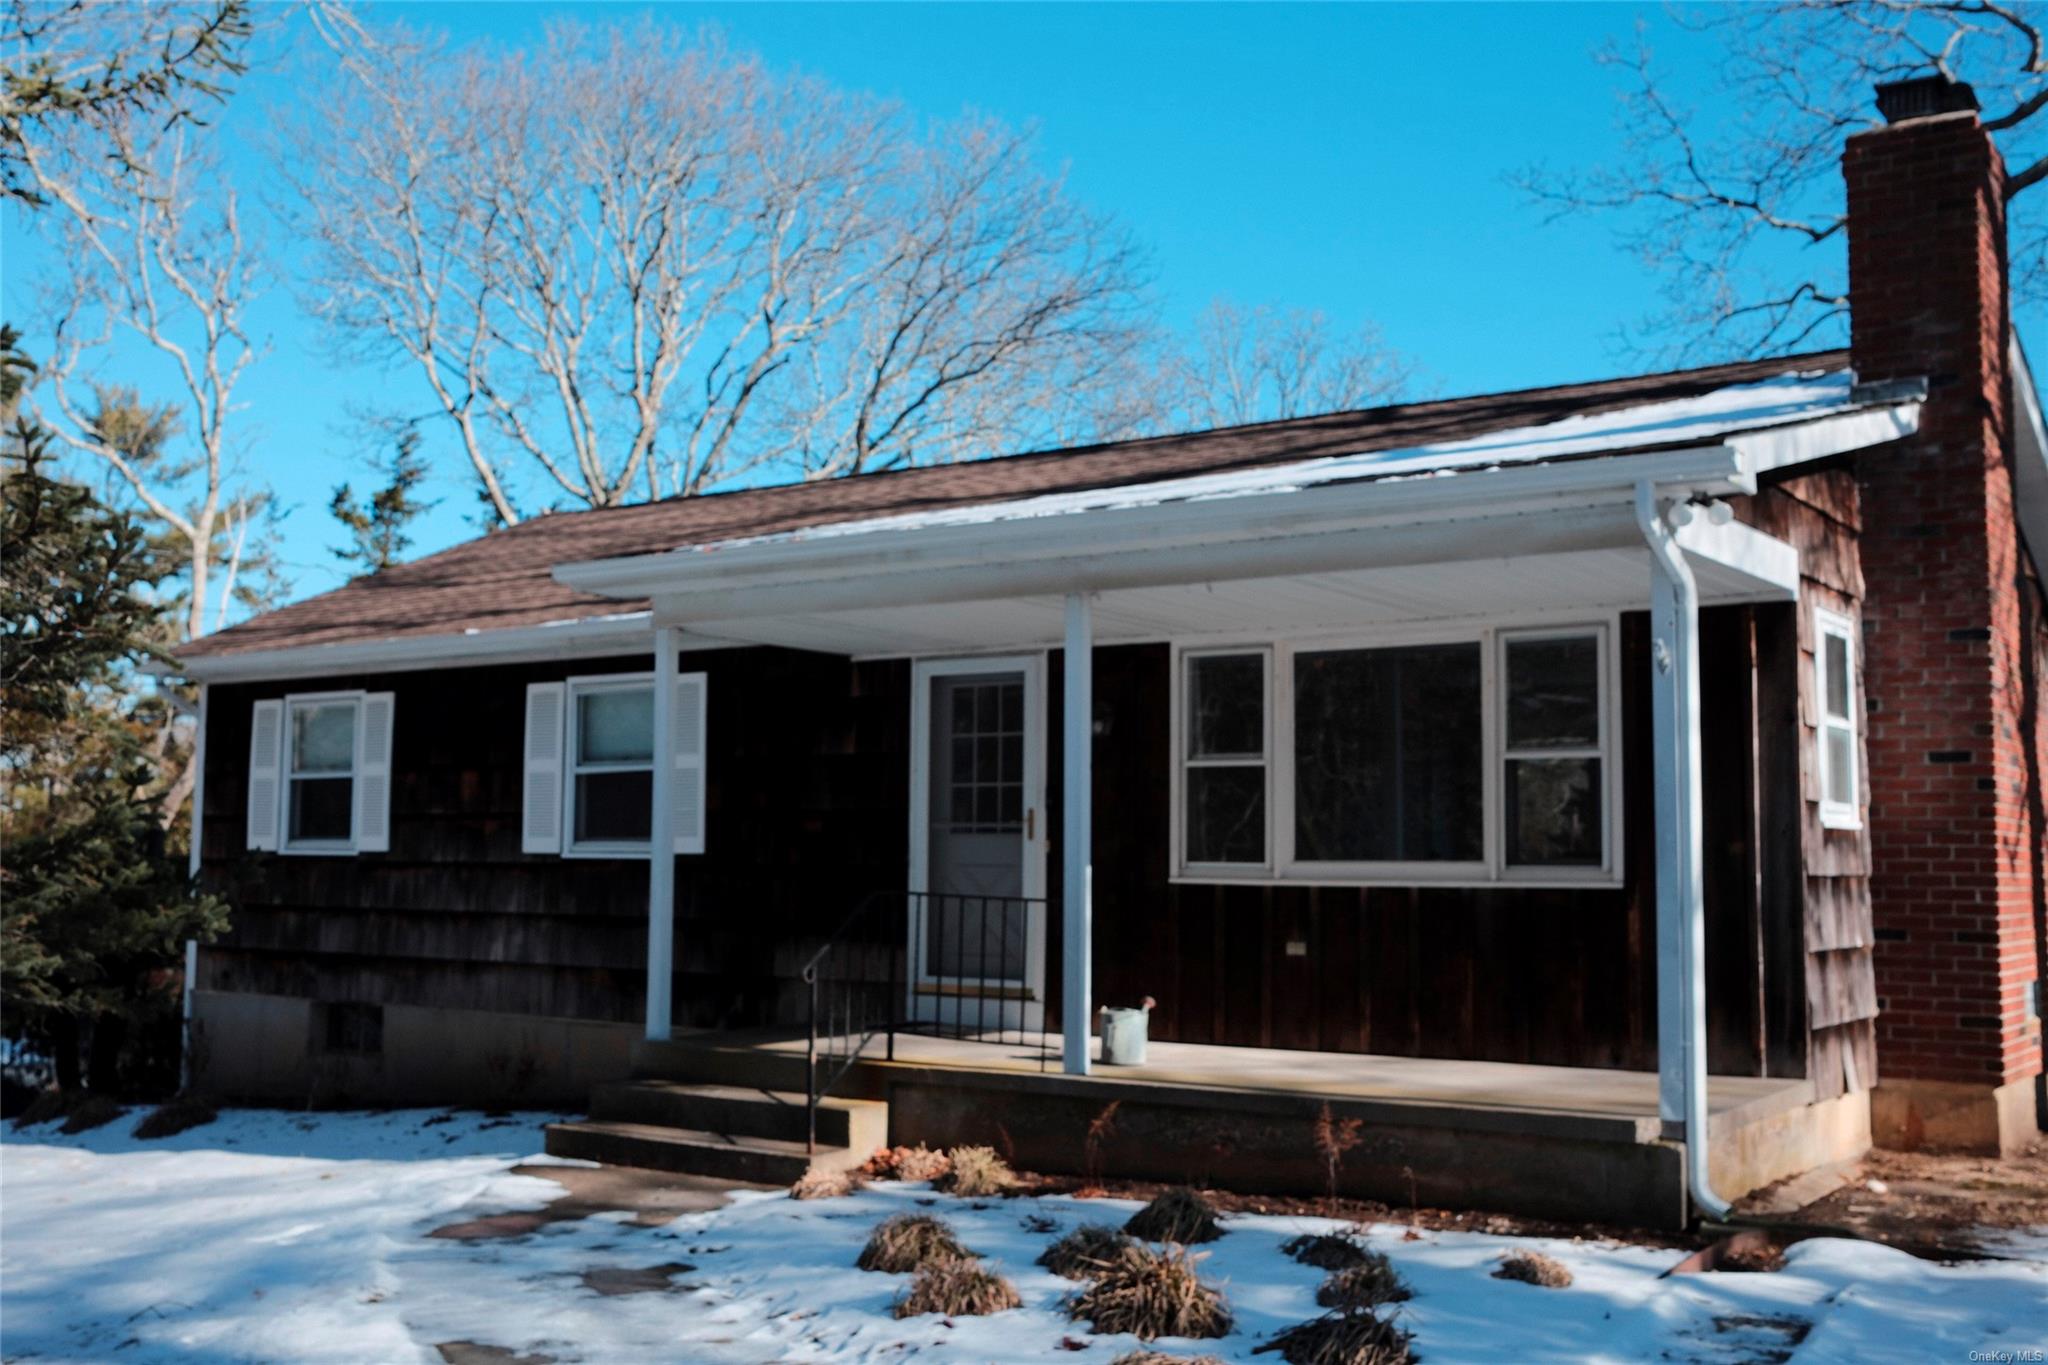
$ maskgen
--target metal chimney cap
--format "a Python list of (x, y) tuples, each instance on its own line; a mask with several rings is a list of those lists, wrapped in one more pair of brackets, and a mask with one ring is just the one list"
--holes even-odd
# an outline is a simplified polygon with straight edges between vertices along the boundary
[(1963, 111), (1976, 112), (1980, 108), (1971, 86), (1941, 73), (1927, 75), (1878, 84), (1875, 89), (1879, 111), (1888, 123), (1895, 124), (1913, 119)]

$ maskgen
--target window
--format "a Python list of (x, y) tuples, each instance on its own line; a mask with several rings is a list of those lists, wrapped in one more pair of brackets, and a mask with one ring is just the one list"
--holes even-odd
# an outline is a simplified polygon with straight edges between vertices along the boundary
[(1267, 696), (1269, 689), (1269, 654), (1259, 651), (1186, 656), (1185, 719), (1185, 861), (1194, 864), (1265, 866), (1267, 859)]
[(572, 684), (570, 798), (572, 847), (581, 850), (644, 849), (650, 836), (653, 775), (653, 688), (650, 680), (582, 682)]
[(1334, 882), (1528, 882), (1612, 885), (1620, 878), (1616, 770), (1612, 755), (1610, 623), (1512, 631), (1482, 629), (1454, 638), (1413, 637), (1388, 643), (1308, 642), (1182, 652), (1176, 676), (1179, 762), (1175, 811), (1176, 875), (1195, 878), (1258, 877)]
[(395, 695), (389, 692), (332, 692), (253, 701), (251, 708), (246, 835), (247, 848), (305, 855), (344, 855), (389, 851), (391, 833), (392, 754), (395, 729)]
[(301, 849), (349, 849), (353, 842), (359, 700), (352, 698), (292, 700), (288, 707), (286, 822), (286, 847)]
[(1600, 636), (1578, 634), (1511, 636), (1504, 638), (1504, 771), (1505, 861), (1509, 866), (1598, 867), (1604, 859), (1602, 668)]
[(1815, 694), (1817, 705), (1822, 824), (1834, 828), (1859, 828), (1861, 823), (1858, 765), (1859, 733), (1856, 704), (1854, 627), (1847, 618), (1822, 610), (1815, 613)]

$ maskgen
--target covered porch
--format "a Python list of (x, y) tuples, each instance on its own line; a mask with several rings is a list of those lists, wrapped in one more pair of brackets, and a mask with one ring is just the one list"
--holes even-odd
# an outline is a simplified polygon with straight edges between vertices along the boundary
[[(1708, 1075), (1700, 612), (1801, 601), (1800, 549), (1742, 515), (1760, 473), (1899, 435), (1911, 408), (1850, 401), (1788, 420), (1771, 397), (1758, 412), (1719, 412), (1645, 430), (1499, 435), (1480, 445), (1051, 495), (557, 569), (571, 587), (653, 601), (657, 698), (672, 698), (677, 656), (697, 645), (770, 645), (909, 666), (909, 820), (900, 908), (858, 911), (823, 941), (792, 945), (805, 990), (806, 1036), (671, 1038), (674, 864), (652, 860), (645, 1074), (713, 1080), (729, 1065), (736, 1083), (888, 1099), (890, 1133), (911, 1141), (996, 1140), (995, 1121), (1021, 1160), (1074, 1168), (1086, 1127), (1115, 1103), (1143, 1152), (1229, 1153), (1232, 1179), (1254, 1180), (1250, 1154), (1308, 1150), (1323, 1105), (1380, 1134), (1358, 1178), (1391, 1199), (1390, 1171), (1480, 1204), (1509, 1194), (1477, 1174), (1531, 1142), (1590, 1163), (1558, 1188), (1586, 1204), (1721, 1213), (1725, 1198), (1855, 1142), (1854, 1118), (1812, 1117), (1813, 1084), (1757, 1061), (1752, 1074)], [(1102, 983), (1142, 979), (1102, 958), (1154, 909), (1213, 896), (1215, 980), (1242, 969), (1231, 907), (1331, 894), (1408, 897), (1414, 915), (1450, 896), (1485, 917), (1571, 916), (1580, 903), (1650, 907), (1631, 955), (1649, 971), (1650, 1066), (1537, 1066), (1486, 1058), (1381, 1055), (1364, 1042), (1342, 1051), (1272, 1045), (1327, 1005), (1323, 994), (1275, 989), (1289, 968), (1268, 961), (1259, 1048), (1162, 1040), (1143, 1072), (1097, 1074), (1093, 1029)], [(1305, 856), (1301, 769), (1318, 750), (1295, 727), (1303, 657), (1354, 659), (1448, 646), (1460, 651), (1444, 684), (1429, 676), (1412, 692), (1471, 696), (1469, 794), (1415, 786), (1412, 846)], [(1516, 640), (1581, 644), (1596, 734), (1518, 745), (1507, 698)], [(947, 810), (945, 726), (955, 681), (1013, 689), (1019, 716), (963, 737), (1015, 744), (990, 810)], [(1513, 764), (1573, 765), (1575, 842), (1549, 867), (1515, 852)], [(1262, 732), (1210, 754), (1194, 731), (1195, 660), (1255, 659)], [(1216, 843), (1189, 795), (1195, 768), (1260, 769), (1263, 793)], [(1002, 836), (1017, 850), (991, 880), (948, 882), (956, 871), (989, 872), (985, 840), (942, 869), (936, 849), (949, 835)], [(1146, 651), (1142, 685), (1105, 686), (1104, 658)], [(1416, 708), (1388, 743), (1422, 747), (1434, 731), (1426, 704)], [(653, 846), (668, 847), (669, 794), (656, 765)], [(1470, 829), (1433, 829), (1445, 801), (1469, 811)], [(1097, 921), (1109, 895), (1126, 929), (1106, 939)], [(659, 706), (655, 751), (668, 751), (675, 721)], [(1308, 936), (1282, 940), (1286, 963), (1312, 954)], [(1632, 991), (1631, 982), (1583, 979), (1581, 991)], [(1750, 1139), (1768, 1130), (1774, 1155), (1757, 1159)], [(1524, 1170), (1522, 1205), (1547, 1198)], [(1398, 977), (1404, 964), (1374, 958), (1371, 970)], [(1269, 1179), (1300, 1179), (1284, 1160)]]

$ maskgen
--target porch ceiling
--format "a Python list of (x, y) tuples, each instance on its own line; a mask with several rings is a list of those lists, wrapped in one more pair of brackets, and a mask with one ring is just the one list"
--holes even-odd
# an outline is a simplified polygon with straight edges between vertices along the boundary
[[(1548, 614), (1643, 609), (1648, 603), (1649, 560), (1639, 546), (1102, 590), (1094, 601), (1096, 643), (1303, 633), (1491, 617), (1532, 619)], [(721, 639), (863, 656), (959, 653), (1056, 646), (1063, 637), (1063, 597), (1055, 593), (696, 622), (690, 631)], [(1705, 605), (1785, 599), (1784, 587), (1743, 566), (1696, 554), (1692, 561)]]

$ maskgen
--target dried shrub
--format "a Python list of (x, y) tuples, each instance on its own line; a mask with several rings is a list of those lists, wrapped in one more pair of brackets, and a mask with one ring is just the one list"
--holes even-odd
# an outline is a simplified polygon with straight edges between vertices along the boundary
[(1000, 1194), (1015, 1184), (1015, 1176), (1009, 1165), (992, 1148), (985, 1146), (954, 1147), (948, 1154), (950, 1169), (946, 1175), (934, 1181), (935, 1187), (960, 1196), (979, 1197)]
[(1318, 1289), (1317, 1302), (1322, 1307), (1341, 1310), (1363, 1310), (1409, 1299), (1412, 1293), (1383, 1253), (1367, 1250), (1361, 1262), (1332, 1272)]
[(814, 1168), (807, 1171), (790, 1187), (790, 1197), (799, 1200), (835, 1198), (851, 1195), (866, 1184), (866, 1177), (858, 1170)]
[(930, 1150), (921, 1143), (914, 1147), (879, 1148), (861, 1168), (863, 1173), (872, 1178), (912, 1182), (937, 1181), (951, 1170), (951, 1161), (944, 1152)]
[(950, 1317), (987, 1315), (1021, 1307), (1023, 1301), (1015, 1286), (1001, 1276), (964, 1257), (928, 1261), (919, 1270), (904, 1295), (894, 1304), (893, 1315), (898, 1319), (927, 1314), (937, 1314)]
[(67, 1135), (77, 1134), (101, 1127), (122, 1117), (127, 1111), (125, 1107), (108, 1097), (89, 1093), (71, 1109), (60, 1132)]
[(1099, 1224), (1085, 1224), (1052, 1243), (1038, 1259), (1037, 1264), (1066, 1279), (1079, 1280), (1095, 1275), (1132, 1243), (1130, 1238), (1115, 1228)]
[(17, 1129), (37, 1126), (67, 1117), (79, 1101), (78, 1092), (67, 1092), (54, 1089), (42, 1089), (15, 1119)]
[(143, 1118), (132, 1131), (132, 1136), (143, 1140), (166, 1138), (215, 1121), (218, 1117), (217, 1111), (203, 1100), (193, 1096), (180, 1095), (158, 1107)]
[(877, 1225), (856, 1261), (858, 1269), (888, 1273), (907, 1273), (939, 1261), (972, 1259), (972, 1254), (961, 1245), (950, 1227), (937, 1218), (922, 1214), (898, 1214), (887, 1218)]
[(1088, 1321), (1095, 1333), (1129, 1333), (1144, 1341), (1162, 1337), (1217, 1338), (1229, 1332), (1232, 1320), (1220, 1290), (1199, 1279), (1194, 1256), (1178, 1245), (1160, 1251), (1134, 1244), (1125, 1247), (1096, 1272), (1092, 1283), (1069, 1298), (1069, 1317)]
[(1361, 1233), (1348, 1231), (1343, 1233), (1304, 1234), (1291, 1239), (1282, 1246), (1283, 1253), (1300, 1263), (1324, 1270), (1342, 1270), (1361, 1264), (1370, 1256)]
[(1115, 1358), (1109, 1365), (1225, 1365), (1221, 1358), (1209, 1355), (1189, 1357), (1176, 1355), (1147, 1348), (1140, 1348)]
[(1411, 1335), (1369, 1313), (1332, 1313), (1288, 1329), (1254, 1349), (1254, 1353), (1277, 1352), (1290, 1365), (1409, 1365), (1415, 1358), (1410, 1352)]
[(1518, 1281), (1548, 1288), (1563, 1288), (1572, 1285), (1573, 1277), (1568, 1268), (1554, 1258), (1539, 1252), (1524, 1250), (1508, 1254), (1494, 1273), (1495, 1278)]
[(1186, 1188), (1175, 1188), (1164, 1191), (1131, 1217), (1124, 1226), (1124, 1232), (1146, 1241), (1196, 1244), (1214, 1240), (1222, 1234), (1215, 1208), (1197, 1192)]
[(1344, 1156), (1361, 1142), (1363, 1121), (1357, 1117), (1336, 1118), (1329, 1103), (1325, 1101), (1321, 1106), (1313, 1131), (1314, 1147), (1325, 1168), (1327, 1196), (1333, 1204), (1336, 1199), (1340, 1173)]

